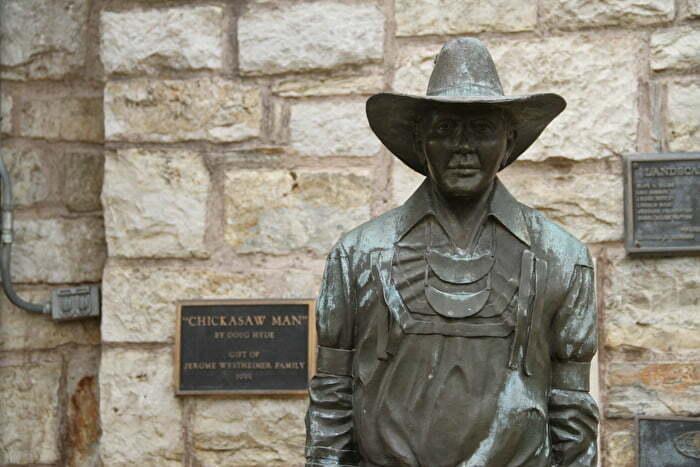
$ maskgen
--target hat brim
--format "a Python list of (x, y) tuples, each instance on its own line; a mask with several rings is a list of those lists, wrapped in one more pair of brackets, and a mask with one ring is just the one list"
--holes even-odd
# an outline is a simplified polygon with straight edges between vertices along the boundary
[(462, 97), (421, 96), (393, 93), (380, 93), (368, 98), (366, 105), (366, 112), (370, 127), (386, 147), (396, 156), (411, 168), (426, 176), (427, 170), (422, 159), (414, 151), (414, 128), (418, 119), (428, 109), (443, 105), (459, 107), (488, 105), (502, 108), (508, 111), (513, 117), (515, 136), (513, 149), (507, 161), (502, 164), (501, 169), (515, 161), (539, 136), (545, 128), (566, 106), (566, 102), (561, 96), (551, 93), (509, 96), (477, 97), (466, 99)]

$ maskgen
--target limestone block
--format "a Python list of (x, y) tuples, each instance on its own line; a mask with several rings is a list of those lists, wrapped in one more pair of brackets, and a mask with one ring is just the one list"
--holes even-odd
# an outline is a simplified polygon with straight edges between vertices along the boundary
[(67, 74), (76, 72), (83, 64), (85, 57), (87, 27), (89, 4), (89, 0), (5, 0), (2, 5), (2, 15), (0, 15), (0, 77), (8, 79), (59, 79)]
[(607, 168), (607, 164), (576, 164), (569, 167), (558, 167), (554, 164), (528, 163), (517, 162), (499, 173), (499, 177), (516, 199), (540, 211), (549, 218), (559, 223), (567, 230), (581, 240), (589, 243), (621, 240), (623, 235), (623, 184), (621, 174)]
[(103, 222), (101, 218), (91, 216), (72, 219), (55, 219), (15, 220), (15, 239), (12, 252), (12, 278), (14, 282), (37, 283), (67, 283), (100, 282), (106, 253)]
[(659, 31), (652, 34), (651, 39), (651, 66), (654, 70), (677, 69), (675, 70), (690, 69), (700, 66), (700, 29), (691, 27), (672, 30)]
[(444, 43), (440, 42), (427, 45), (415, 46), (407, 46), (399, 48), (398, 55), (395, 66), (395, 73), (393, 87), (394, 92), (418, 95), (425, 95), (430, 75), (434, 66), (434, 61)]
[(193, 420), (192, 437), (196, 457), (205, 466), (232, 465), (256, 465), (274, 466), (304, 465), (305, 426), (304, 417), (309, 402), (305, 399), (291, 399), (285, 400), (265, 399), (203, 400), (196, 401)]
[(359, 76), (327, 76), (309, 77), (297, 76), (284, 78), (274, 83), (272, 87), (272, 92), (283, 97), (296, 97), (323, 96), (359, 94), (373, 94), (379, 92), (383, 89), (383, 76), (376, 74)]
[(101, 58), (107, 73), (125, 73), (156, 72), (162, 69), (191, 70), (202, 69), (220, 69), (222, 65), (225, 22), (223, 8), (211, 5), (191, 8), (171, 8), (155, 10), (115, 12), (103, 12), (101, 18)]
[(646, 358), (655, 353), (672, 354), (679, 358), (689, 355), (700, 355), (700, 315), (697, 311), (697, 304), (700, 300), (700, 258), (689, 257), (642, 259), (625, 257), (624, 250), (608, 248), (607, 252), (609, 259), (606, 276), (610, 279), (605, 288), (605, 311), (604, 328), (605, 344), (608, 348), (626, 350), (627, 358), (632, 359), (638, 354)]
[(186, 299), (261, 298), (270, 297), (293, 298), (313, 297), (317, 293), (320, 271), (314, 274), (306, 270), (287, 268), (220, 272), (216, 270), (200, 268), (129, 267), (107, 264), (103, 281), (102, 337), (105, 342), (164, 342), (172, 340), (175, 332), (176, 301)]
[(688, 16), (691, 17), (700, 17), (700, 0), (688, 0), (687, 2)]
[(601, 422), (605, 435), (600, 437), (600, 442), (603, 460), (605, 459), (604, 464), (617, 467), (637, 467), (636, 458), (637, 443), (636, 436), (636, 427), (634, 422), (630, 420), (609, 420), (603, 419)]
[(330, 1), (306, 2), (275, 8), (251, 6), (238, 21), (239, 65), (242, 73), (255, 75), (334, 68), (341, 65), (356, 65), (380, 60), (383, 56), (384, 18), (381, 12), (370, 3), (347, 5)]
[(381, 143), (371, 130), (367, 121), (364, 101), (359, 102), (338, 102), (300, 103), (291, 106), (290, 128), (292, 147), (298, 154), (319, 156), (332, 155), (347, 155), (368, 156), (376, 154), (381, 147)]
[(210, 185), (209, 173), (200, 154), (184, 150), (180, 151), (157, 152), (138, 149), (125, 149), (107, 155), (105, 166), (105, 178), (102, 199), (104, 206), (107, 243), (111, 256), (140, 257), (207, 257), (208, 253), (204, 243), (206, 224), (207, 202)]
[[(547, 128), (537, 141), (520, 158), (527, 160), (542, 160), (553, 157), (576, 159), (602, 158), (635, 151), (638, 118), (637, 95), (637, 56), (641, 42), (632, 37), (617, 36), (607, 37), (568, 36), (523, 40), (518, 39), (486, 41), (493, 56), (506, 94), (513, 95), (546, 92), (558, 93), (568, 101), (568, 107)], [(398, 52), (394, 89), (399, 92), (425, 94), (433, 60), (442, 44), (407, 47)]]
[(104, 138), (104, 133), (102, 107), (102, 99), (98, 98), (68, 97), (53, 98), (30, 100), (23, 105), (20, 110), (16, 128), (18, 133), (22, 136), (55, 140), (61, 140), (95, 142), (102, 142)]
[(122, 467), (138, 465), (181, 467), (184, 448), (182, 436), (182, 414), (181, 405), (174, 395), (173, 386), (173, 359), (170, 348), (146, 349), (103, 348), (99, 375), (100, 413), (102, 432), (100, 443), (100, 456), (104, 465)]
[(12, 118), (13, 100), (11, 96), (4, 93), (0, 93), (0, 133), (8, 133), (12, 131)]
[(696, 151), (700, 150), (700, 111), (700, 85), (685, 83), (670, 83), (668, 87), (668, 104), (667, 127), (668, 143), (670, 151)]
[(59, 445), (59, 412), (60, 407), (59, 392), (61, 376), (61, 366), (57, 364), (26, 363), (28, 364), (0, 366), (0, 443), (0, 464), (52, 464), (59, 461), (60, 456)]
[(2, 156), (11, 177), (12, 185), (13, 204), (23, 207), (46, 201), (50, 194), (50, 183), (52, 171), (55, 167), (51, 155), (41, 147), (23, 144), (14, 144), (3, 144)]
[(397, 159), (393, 161), (392, 176), (392, 188), (393, 202), (392, 206), (398, 206), (404, 203), (410, 196), (420, 185), (424, 181), (425, 177), (407, 166)]
[(368, 171), (361, 169), (342, 169), (338, 170), (302, 170), (294, 172), (283, 171), (231, 170), (226, 173), (225, 184), (225, 239), (239, 253), (263, 252), (269, 254), (284, 254), (297, 250), (306, 250), (325, 255), (340, 235), (369, 219), (372, 180)]
[(101, 209), (100, 196), (101, 195), (104, 172), (104, 157), (101, 153), (95, 154), (80, 152), (72, 152), (64, 155), (65, 179), (63, 190), (63, 197), (69, 209), (73, 211), (93, 211)]
[(469, 0), (456, 2), (449, 0), (396, 0), (396, 8), (397, 36), (410, 36), (440, 34), (455, 34), (472, 33), (486, 31), (520, 31), (533, 30), (537, 24), (537, 2), (533, 0), (526, 0), (518, 2), (513, 2), (509, 0), (498, 0), (487, 2), (476, 0)]
[(204, 77), (184, 80), (160, 80), (138, 79), (108, 82), (105, 87), (105, 129), (108, 140), (138, 142), (170, 142), (194, 140), (205, 140), (217, 142), (236, 142), (259, 136), (262, 116), (261, 90), (236, 82), (216, 77)]
[(542, 7), (541, 17), (548, 26), (559, 28), (571, 28), (585, 26), (625, 25), (643, 25), (669, 22), (674, 19), (675, 11), (674, 0), (544, 0)]
[[(66, 344), (75, 344), (96, 345), (100, 344), (99, 320), (81, 320), (56, 323), (48, 316), (29, 313), (12, 305), (8, 299), (3, 295), (0, 301), (0, 351), (21, 350), (51, 349)], [(42, 290), (18, 288), (17, 293), (23, 299), (32, 303), (42, 304), (50, 301), (50, 290)]]
[[(71, 353), (68, 357), (66, 376), (66, 392), (69, 400), (68, 413), (68, 442), (66, 448), (66, 458), (68, 466), (99, 466), (99, 454), (98, 445), (100, 432), (99, 412), (98, 377), (101, 353), (101, 349), (97, 347), (89, 348), (82, 347), (80, 351)], [(93, 320), (97, 325), (99, 320)]]
[(636, 363), (620, 362), (608, 364), (605, 378), (607, 401), (605, 413), (607, 417), (631, 418), (637, 415), (664, 416), (696, 416), (700, 411), (700, 362), (678, 363)]

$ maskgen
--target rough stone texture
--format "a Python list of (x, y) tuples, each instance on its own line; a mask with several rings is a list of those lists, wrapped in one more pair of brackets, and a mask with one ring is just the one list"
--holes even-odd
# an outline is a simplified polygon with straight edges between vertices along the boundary
[(12, 117), (13, 101), (12, 97), (4, 93), (0, 93), (0, 133), (8, 133), (12, 131)]
[(605, 432), (600, 436), (600, 443), (603, 456), (605, 460), (604, 465), (614, 467), (637, 467), (636, 460), (637, 441), (636, 440), (636, 427), (633, 421), (629, 420), (605, 420)]
[(517, 200), (539, 210), (548, 217), (557, 222), (582, 241), (586, 242), (621, 241), (623, 234), (623, 186), (622, 177), (618, 170), (612, 170), (602, 163), (587, 163), (567, 165), (561, 167), (551, 164), (517, 162), (500, 173), (499, 177)]
[(687, 3), (688, 16), (693, 17), (700, 17), (700, 0), (688, 0)]
[(426, 178), (398, 160), (393, 160), (392, 179), (392, 206), (398, 206), (404, 203)]
[(276, 400), (272, 399), (232, 400), (219, 401), (202, 399), (197, 401), (194, 414), (192, 436), (196, 457), (205, 466), (236, 465), (287, 466), (305, 464), (303, 455), (305, 438), (304, 416), (309, 403), (305, 400)]
[(665, 416), (700, 416), (700, 363), (619, 363), (608, 363), (606, 374), (606, 386), (607, 401), (605, 413), (607, 417), (631, 418), (636, 415)]
[[(4, 295), (0, 301), (0, 351), (20, 350), (51, 349), (66, 344), (79, 344), (96, 345), (100, 343), (99, 320), (82, 320), (63, 322), (53, 322), (50, 317), (27, 312), (12, 305)], [(28, 290), (20, 288), (16, 291), (22, 299), (34, 303), (47, 303), (50, 299), (50, 290)]]
[(90, 97), (53, 97), (49, 98), (32, 100), (25, 103), (19, 110), (19, 116), (16, 126), (17, 132), (22, 136), (55, 140), (83, 141), (88, 142), (102, 142), (104, 138), (102, 99)]
[(298, 154), (319, 156), (334, 155), (350, 155), (367, 156), (376, 154), (382, 145), (379, 140), (370, 129), (365, 113), (365, 102), (339, 102), (299, 103), (291, 107), (290, 128), (292, 147)]
[(283, 254), (298, 250), (310, 250), (314, 253), (325, 255), (340, 235), (368, 219), (372, 180), (368, 171), (357, 169), (307, 171), (292, 172), (282, 171), (233, 170), (226, 173), (225, 186), (225, 238), (240, 253), (263, 252), (270, 254)]
[(21, 365), (0, 366), (0, 440), (0, 464), (52, 464), (59, 460), (59, 388), (61, 376), (61, 365), (49, 364), (28, 363)]
[(520, 31), (533, 30), (537, 24), (537, 2), (533, 0), (525, 0), (518, 2), (513, 2), (509, 0), (498, 0), (487, 2), (476, 0), (468, 0), (456, 2), (449, 0), (396, 0), (396, 8), (397, 36), (408, 36), (438, 34), (453, 34), (472, 33), (484, 31)]
[(697, 306), (700, 301), (700, 258), (688, 257), (671, 258), (633, 259), (627, 258), (623, 250), (608, 248), (607, 252), (609, 259), (606, 275), (608, 282), (605, 287), (605, 314), (604, 327), (605, 345), (609, 348), (627, 349), (628, 359), (636, 353), (645, 358), (653, 358), (653, 354), (673, 354), (678, 359), (684, 359), (688, 355), (699, 355), (700, 315), (697, 311)]
[(65, 181), (63, 189), (63, 197), (69, 209), (73, 211), (93, 211), (101, 209), (100, 196), (101, 195), (104, 172), (104, 157), (101, 153), (97, 154), (78, 152), (72, 152), (64, 156), (65, 172)]
[(672, 21), (675, 13), (674, 0), (545, 0), (542, 6), (541, 17), (547, 25), (559, 28), (566, 28), (586, 26), (624, 25), (645, 25)]
[(85, 56), (87, 24), (89, 4), (88, 0), (5, 0), (2, 4), (2, 13), (0, 17), (0, 77), (10, 79), (58, 79), (71, 72), (75, 72), (82, 66)]
[[(579, 160), (635, 152), (638, 119), (637, 96), (637, 56), (640, 42), (633, 37), (565, 36), (539, 39), (486, 41), (499, 71), (505, 94), (512, 95), (546, 92), (558, 93), (568, 101), (568, 108), (551, 123), (541, 136), (520, 158), (528, 160), (542, 160), (552, 157), (561, 157)], [(399, 92), (425, 94), (434, 56), (440, 51), (441, 43), (418, 47), (406, 47), (399, 51), (394, 87)]]
[(157, 10), (117, 12), (103, 12), (101, 19), (101, 58), (107, 73), (123, 73), (156, 72), (161, 69), (189, 70), (194, 69), (218, 69), (222, 67), (224, 39), (224, 13), (222, 8), (217, 6), (203, 6), (192, 8), (172, 8)]
[(15, 220), (16, 235), (12, 255), (12, 278), (14, 282), (39, 283), (65, 283), (100, 282), (106, 253), (103, 220), (98, 217), (82, 217), (75, 219), (59, 219)]
[(668, 103), (667, 130), (668, 146), (671, 151), (696, 151), (700, 150), (700, 111), (700, 85), (684, 83), (671, 83), (668, 87)]
[(652, 69), (657, 70), (674, 69), (678, 70), (689, 69), (700, 66), (700, 29), (688, 27), (679, 29), (655, 32), (651, 37), (651, 65)]
[(395, 72), (393, 86), (393, 91), (408, 94), (425, 95), (430, 75), (434, 66), (434, 61), (444, 43), (437, 42), (432, 44), (419, 46), (404, 46), (399, 48), (395, 65)]
[(99, 374), (100, 418), (103, 429), (100, 441), (100, 456), (104, 465), (122, 467), (138, 465), (180, 467), (182, 463), (183, 450), (181, 406), (173, 392), (173, 359), (170, 348), (150, 349), (132, 349), (112, 348), (103, 350)]
[(299, 298), (316, 296), (319, 273), (285, 268), (265, 270), (228, 271), (222, 272), (202, 267), (193, 269), (153, 267), (129, 267), (108, 264), (103, 281), (102, 339), (107, 342), (163, 342), (172, 340), (175, 332), (176, 300), (206, 298), (263, 298), (268, 297)]
[(233, 81), (215, 77), (204, 77), (195, 79), (177, 80), (138, 79), (108, 82), (105, 87), (105, 127), (108, 140), (123, 140), (133, 142), (169, 142), (195, 140), (207, 140), (217, 142), (236, 142), (259, 136), (260, 132), (262, 106), (260, 90)]
[(332, 76), (306, 77), (291, 77), (282, 79), (276, 82), (272, 88), (272, 92), (278, 95), (285, 97), (327, 96), (338, 95), (361, 94), (373, 94), (379, 92), (383, 89), (383, 76), (376, 74), (372, 74), (364, 76)]
[(85, 466), (99, 466), (99, 401), (97, 380), (99, 371), (100, 357), (100, 349), (96, 347), (86, 348), (82, 347), (79, 352), (71, 353), (68, 358), (66, 381), (66, 390), (68, 398), (68, 428), (67, 465), (72, 467)]
[(188, 151), (151, 152), (140, 149), (127, 149), (107, 154), (103, 195), (106, 235), (110, 256), (141, 257), (207, 257), (208, 253), (204, 243), (206, 224), (207, 202), (210, 185), (209, 173), (200, 154)]
[(277, 8), (251, 6), (238, 22), (239, 65), (243, 74), (270, 74), (318, 69), (329, 69), (342, 65), (367, 63), (383, 58), (384, 18), (381, 12), (371, 4), (347, 5), (335, 2), (321, 1), (321, 2), (293, 4)]
[(31, 145), (13, 144), (3, 144), (3, 159), (11, 177), (12, 185), (13, 205), (24, 207), (47, 200), (50, 194), (50, 181), (52, 169), (55, 169), (51, 155), (42, 149)]

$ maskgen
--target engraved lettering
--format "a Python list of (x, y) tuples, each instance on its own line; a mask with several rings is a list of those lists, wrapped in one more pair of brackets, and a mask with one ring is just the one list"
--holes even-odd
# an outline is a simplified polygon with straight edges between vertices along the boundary
[(267, 316), (262, 315), (226, 316), (204, 316), (198, 315), (196, 316), (191, 316), (183, 317), (183, 319), (188, 325), (193, 327), (198, 326), (210, 326), (214, 327), (227, 326), (264, 326)]
[(674, 167), (662, 166), (660, 167), (646, 167), (642, 169), (642, 175), (645, 177), (659, 177), (682, 176), (700, 176), (700, 167), (686, 166)]
[(272, 326), (298, 326), (303, 325), (305, 321), (308, 317), (305, 315), (276, 315), (272, 317)]

